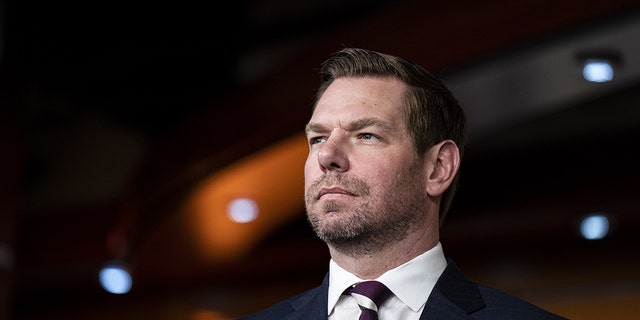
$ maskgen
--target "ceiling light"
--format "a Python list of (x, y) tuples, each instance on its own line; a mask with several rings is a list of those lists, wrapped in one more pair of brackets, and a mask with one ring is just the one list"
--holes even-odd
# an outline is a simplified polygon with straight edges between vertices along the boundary
[(584, 79), (590, 82), (599, 83), (608, 82), (614, 79), (616, 70), (621, 64), (621, 58), (620, 54), (611, 50), (591, 50), (582, 52), (577, 55), (577, 58), (581, 65), (582, 69), (582, 75)]
[(99, 273), (99, 281), (103, 289), (108, 292), (114, 294), (124, 294), (130, 291), (132, 284), (132, 278), (127, 265), (119, 261), (113, 262), (113, 261), (106, 264)]
[(609, 232), (609, 226), (610, 226), (608, 217), (603, 213), (595, 213), (584, 217), (580, 223), (580, 232), (583, 238), (590, 240), (598, 240), (604, 238)]
[(259, 213), (259, 209), (257, 204), (252, 200), (248, 198), (237, 198), (230, 202), (227, 209), (227, 213), (230, 219), (236, 222), (241, 223), (245, 223), (250, 222), (254, 220), (258, 217)]
[(603, 82), (607, 82), (613, 80), (614, 76), (614, 69), (612, 65), (609, 60), (603, 59), (590, 59), (585, 61), (583, 68), (583, 76), (587, 81), (599, 83)]

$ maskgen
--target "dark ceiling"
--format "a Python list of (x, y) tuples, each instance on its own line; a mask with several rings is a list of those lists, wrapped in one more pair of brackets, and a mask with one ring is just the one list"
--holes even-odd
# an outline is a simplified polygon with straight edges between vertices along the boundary
[[(159, 301), (213, 287), (206, 299), (222, 299), (233, 312), (239, 307), (217, 296), (262, 275), (289, 285), (279, 296), (315, 280), (325, 272), (326, 252), (307, 228), (302, 211), (298, 222), (283, 226), (242, 263), (211, 270), (180, 261), (155, 266), (163, 252), (150, 255), (133, 299), (126, 301), (108, 297), (95, 286), (94, 270), (112, 255), (108, 236), (114, 226), (131, 223), (129, 236), (140, 240), (155, 232), (170, 230), (171, 204), (202, 175), (202, 162), (215, 169), (298, 132), (307, 118), (319, 63), (343, 45), (361, 46), (406, 56), (441, 75), (467, 108), (473, 135), (464, 163), (461, 189), (443, 233), (448, 253), (467, 265), (482, 268), (477, 252), (492, 247), (494, 257), (526, 247), (547, 259), (561, 259), (569, 249), (577, 254), (586, 250), (572, 235), (575, 220), (593, 210), (613, 211), (618, 222), (618, 237), (601, 247), (612, 255), (631, 248), (640, 228), (638, 195), (640, 173), (635, 155), (640, 135), (639, 3), (621, 0), (587, 4), (581, 1), (452, 1), (325, 1), (321, 2), (265, 1), (199, 2), (162, 3), (133, 1), (4, 1), (1, 82), (2, 102), (9, 112), (3, 120), (9, 137), (4, 171), (11, 173), (4, 187), (12, 189), (3, 206), (15, 209), (7, 215), (5, 226), (14, 226), (2, 240), (13, 245), (16, 259), (12, 265), (11, 310), (16, 319), (87, 317), (92, 307), (102, 311), (104, 320), (119, 316), (103, 311), (111, 307), (143, 317)], [(605, 46), (626, 53), (617, 80), (599, 87), (580, 80), (577, 53)], [(126, 216), (131, 206), (144, 207), (143, 214)], [(298, 256), (303, 247), (307, 258), (290, 261), (283, 257)]]
[[(6, 1), (6, 47), (4, 51), (5, 71), (13, 75), (7, 85), (17, 87), (26, 96), (61, 100), (59, 108), (39, 105), (29, 112), (30, 124), (36, 128), (91, 111), (99, 112), (128, 127), (134, 128), (153, 138), (165, 135), (187, 116), (200, 108), (209, 107), (208, 100), (217, 100), (231, 89), (260, 75), (261, 64), (267, 64), (271, 56), (294, 50), (310, 38), (382, 6), (384, 1), (348, 1), (319, 4), (298, 4), (294, 2), (252, 1), (234, 1), (221, 6), (217, 3), (197, 1), (184, 1), (179, 4), (147, 1), (112, 1), (99, 3), (67, 0), (54, 3), (48, 1), (29, 0), (25, 1)], [(266, 60), (252, 62), (255, 70), (242, 70), (242, 65), (247, 59)]]

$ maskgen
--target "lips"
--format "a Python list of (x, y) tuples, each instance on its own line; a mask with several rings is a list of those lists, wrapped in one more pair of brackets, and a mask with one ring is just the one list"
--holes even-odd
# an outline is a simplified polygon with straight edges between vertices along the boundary
[(330, 188), (322, 188), (318, 193), (317, 199), (320, 199), (322, 196), (330, 194), (341, 195), (354, 196), (356, 195), (344, 189), (336, 187), (332, 187)]

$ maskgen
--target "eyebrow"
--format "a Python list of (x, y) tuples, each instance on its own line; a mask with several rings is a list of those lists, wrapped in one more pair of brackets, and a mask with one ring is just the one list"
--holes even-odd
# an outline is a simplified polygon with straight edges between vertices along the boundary
[(325, 132), (329, 130), (324, 126), (318, 123), (310, 122), (305, 127), (305, 131), (306, 133), (313, 132)]
[[(351, 122), (347, 124), (346, 129), (349, 131), (356, 131), (371, 127), (376, 127), (386, 132), (393, 132), (393, 129), (385, 122), (377, 118), (363, 118)], [(330, 130), (327, 127), (319, 123), (311, 122), (306, 125), (305, 132), (326, 132)]]

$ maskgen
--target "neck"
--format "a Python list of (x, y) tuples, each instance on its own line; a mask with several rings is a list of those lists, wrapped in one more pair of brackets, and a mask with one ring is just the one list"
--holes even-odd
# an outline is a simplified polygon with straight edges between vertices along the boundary
[(373, 279), (377, 278), (387, 271), (397, 267), (407, 262), (437, 245), (439, 237), (439, 231), (437, 223), (432, 223), (423, 228), (420, 232), (411, 233), (401, 240), (397, 242), (391, 243), (373, 252), (355, 249), (351, 250), (341, 250), (329, 245), (329, 250), (332, 258), (338, 265), (362, 279)]

